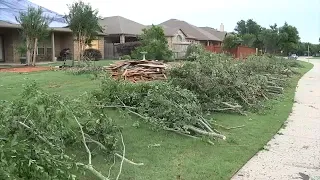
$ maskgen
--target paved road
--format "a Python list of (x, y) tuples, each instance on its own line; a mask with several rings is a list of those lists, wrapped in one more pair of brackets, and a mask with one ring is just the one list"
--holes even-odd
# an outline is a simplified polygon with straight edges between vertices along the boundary
[[(285, 180), (300, 179), (307, 180), (316, 179), (320, 180), (320, 61), (315, 59), (309, 59), (310, 62), (314, 64), (314, 68), (302, 77), (297, 88), (293, 110), (287, 121), (287, 126), (278, 133), (266, 146), (268, 150), (262, 150), (249, 161), (231, 180)], [(299, 60), (308, 61), (305, 57)]]

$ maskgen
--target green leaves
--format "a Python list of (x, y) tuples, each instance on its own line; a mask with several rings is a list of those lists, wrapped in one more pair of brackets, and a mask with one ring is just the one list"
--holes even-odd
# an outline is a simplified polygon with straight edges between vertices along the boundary
[(86, 4), (82, 1), (78, 1), (80, 2), (76, 2), (71, 5), (69, 5), (69, 13), (66, 17), (67, 23), (69, 24), (69, 28), (77, 35), (81, 34), (86, 35), (88, 39), (95, 36), (98, 32), (102, 32), (102, 27), (99, 25), (98, 20), (99, 20), (98, 15), (98, 11), (93, 9), (92, 8), (90, 4)]
[(172, 51), (169, 50), (168, 43), (163, 31), (162, 27), (153, 25), (151, 27), (143, 30), (143, 33), (140, 38), (142, 45), (138, 47), (133, 51), (132, 56), (138, 59), (142, 58), (142, 56), (140, 52), (147, 52), (146, 57), (148, 59), (163, 60), (167, 60), (171, 58), (172, 56)]
[[(85, 151), (85, 148), (80, 148), (82, 145), (82, 137), (79, 131), (79, 127), (74, 123), (74, 115), (81, 121), (87, 141), (98, 141), (107, 148), (100, 151), (107, 155), (115, 150), (117, 140), (116, 135), (118, 128), (113, 123), (111, 119), (107, 117), (104, 112), (94, 107), (87, 101), (83, 99), (79, 100), (73, 100), (65, 99), (57, 95), (50, 95), (40, 90), (34, 82), (26, 86), (24, 92), (14, 102), (0, 102), (0, 126), (0, 137), (6, 137), (0, 140), (0, 179), (32, 179), (36, 180), (49, 179), (74, 179), (73, 173), (84, 170), (78, 168), (76, 165), (78, 158), (66, 153), (68, 148), (75, 148)], [(68, 106), (71, 110), (65, 108)]]
[(20, 12), (18, 17), (16, 17), (16, 19), (20, 24), (22, 28), (22, 31), (25, 36), (30, 39), (38, 38), (39, 39), (43, 38), (47, 36), (49, 32), (48, 28), (50, 23), (52, 22), (52, 19), (48, 17), (43, 15), (43, 12), (41, 8), (28, 7), (28, 8), (26, 12), (22, 11)]

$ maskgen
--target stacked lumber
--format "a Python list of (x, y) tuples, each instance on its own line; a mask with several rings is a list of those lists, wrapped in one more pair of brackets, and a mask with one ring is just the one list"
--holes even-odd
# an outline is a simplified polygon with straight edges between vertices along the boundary
[(119, 61), (113, 64), (112, 64), (106, 68), (109, 72), (111, 72), (112, 77), (116, 79), (122, 79), (132, 81), (132, 82), (143, 81), (163, 80), (167, 79), (166, 75), (165, 74), (166, 65), (164, 63), (156, 61), (143, 60), (137, 61), (131, 60), (133, 61)]

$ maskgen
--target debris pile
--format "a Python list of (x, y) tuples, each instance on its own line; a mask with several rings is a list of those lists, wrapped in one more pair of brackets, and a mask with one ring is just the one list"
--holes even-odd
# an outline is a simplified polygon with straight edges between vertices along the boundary
[(142, 81), (163, 80), (167, 79), (166, 75), (165, 74), (166, 65), (164, 63), (156, 61), (152, 61), (144, 60), (136, 61), (132, 60), (134, 61), (119, 61), (105, 68), (111, 72), (113, 78), (117, 79), (121, 79), (128, 80), (133, 82)]

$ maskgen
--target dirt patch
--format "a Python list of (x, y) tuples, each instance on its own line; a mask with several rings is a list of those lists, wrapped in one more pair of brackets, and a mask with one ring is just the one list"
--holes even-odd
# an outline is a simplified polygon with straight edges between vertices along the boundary
[(9, 68), (0, 68), (0, 72), (10, 72), (25, 73), (31, 72), (44, 71), (51, 70), (51, 68), (49, 67), (13, 67), (15, 68), (11, 67), (7, 67)]

